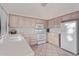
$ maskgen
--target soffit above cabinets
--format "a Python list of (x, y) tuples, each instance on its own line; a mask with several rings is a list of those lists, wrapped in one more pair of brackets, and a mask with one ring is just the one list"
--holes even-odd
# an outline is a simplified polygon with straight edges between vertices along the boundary
[[(57, 17), (58, 16), (59, 16), (70, 13), (76, 11), (78, 11), (79, 9), (79, 3), (48, 3), (44, 4), (38, 3), (17, 3), (19, 4), (15, 3), (5, 3), (1, 4), (3, 7), (9, 14), (13, 14), (25, 16), (38, 18), (42, 19), (46, 19), (46, 20)], [(42, 5), (43, 5), (43, 6), (42, 7)]]

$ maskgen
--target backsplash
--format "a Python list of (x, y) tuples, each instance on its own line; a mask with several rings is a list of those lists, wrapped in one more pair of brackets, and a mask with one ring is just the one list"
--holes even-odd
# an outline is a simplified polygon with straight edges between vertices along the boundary
[(50, 32), (57, 33), (61, 33), (61, 28), (55, 28), (57, 27), (53, 28), (50, 28)]
[(9, 28), (9, 30), (15, 29), (17, 32), (18, 33), (24, 33), (31, 34), (35, 33), (35, 28)]

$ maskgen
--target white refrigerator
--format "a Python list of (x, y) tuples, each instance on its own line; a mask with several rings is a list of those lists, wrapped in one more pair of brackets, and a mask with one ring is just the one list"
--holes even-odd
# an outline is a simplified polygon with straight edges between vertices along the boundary
[(61, 44), (61, 48), (66, 50), (75, 54), (78, 54), (79, 50), (79, 21), (68, 21), (66, 22), (62, 22), (61, 25), (61, 42), (60, 40)]

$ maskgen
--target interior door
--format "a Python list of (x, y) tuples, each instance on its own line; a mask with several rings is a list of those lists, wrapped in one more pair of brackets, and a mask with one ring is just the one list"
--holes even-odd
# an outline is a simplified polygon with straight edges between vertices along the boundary
[(68, 22), (65, 22), (61, 24), (62, 28), (61, 39), (61, 48), (65, 49), (73, 53), (77, 54), (77, 44), (76, 31), (77, 33), (76, 29), (76, 25), (77, 25), (76, 21), (72, 21)]

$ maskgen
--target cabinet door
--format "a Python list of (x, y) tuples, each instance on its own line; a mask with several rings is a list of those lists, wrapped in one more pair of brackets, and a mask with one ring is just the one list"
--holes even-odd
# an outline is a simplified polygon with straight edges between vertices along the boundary
[(20, 28), (24, 27), (24, 18), (20, 16), (16, 16), (18, 17), (18, 21), (17, 19), (18, 23), (17, 27), (22, 27)]
[(76, 12), (72, 13), (71, 14), (71, 18), (74, 19), (78, 19), (79, 17), (79, 11)]
[(49, 28), (55, 27), (55, 20), (50, 20), (49, 23)]
[(50, 19), (48, 22), (48, 28), (51, 28), (52, 27), (52, 23)]
[(43, 22), (44, 26), (44, 28), (48, 28), (48, 21), (46, 20), (44, 20), (44, 24)]
[(28, 43), (29, 45), (33, 45), (37, 44), (36, 34), (29, 34), (25, 33), (27, 34), (21, 33), (25, 39)]
[(68, 15), (65, 15), (61, 18), (63, 18), (63, 21), (72, 19), (71, 14), (66, 14)]
[(37, 44), (36, 34), (31, 34), (30, 37), (30, 45), (34, 45)]
[(38, 24), (42, 24), (43, 22), (43, 20), (36, 20), (37, 25)]
[(59, 46), (59, 34), (55, 33), (49, 33), (48, 36), (48, 42), (57, 46)]
[(30, 23), (31, 27), (31, 28), (35, 28), (36, 24), (36, 20), (35, 19), (31, 19)]
[(61, 17), (57, 17), (59, 18), (54, 19), (55, 23), (56, 24), (54, 24), (56, 28), (59, 28), (61, 25), (62, 18)]
[(34, 28), (35, 26), (35, 20), (27, 18), (24, 18), (24, 26), (28, 28)]
[(10, 16), (10, 27), (17, 27), (18, 23), (18, 17), (16, 16)]
[(36, 20), (36, 28), (45, 28), (45, 21), (43, 20)]
[(25, 33), (27, 34), (21, 33), (27, 43), (30, 45), (30, 39), (29, 34)]

